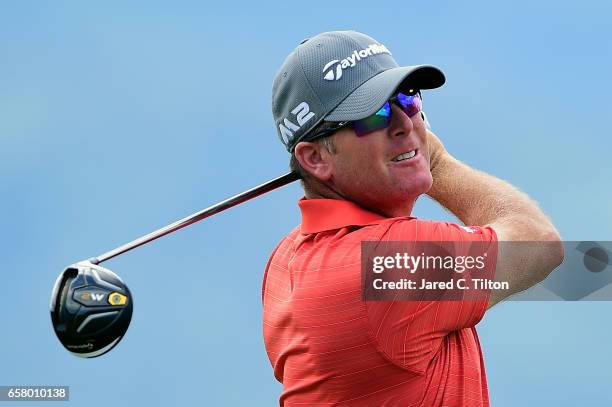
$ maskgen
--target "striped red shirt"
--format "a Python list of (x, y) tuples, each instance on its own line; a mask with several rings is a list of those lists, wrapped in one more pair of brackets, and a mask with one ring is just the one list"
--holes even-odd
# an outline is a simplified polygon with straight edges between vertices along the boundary
[(327, 199), (302, 200), (298, 201), (302, 214), (302, 223), (280, 242), (268, 262), (263, 281), (263, 328), (266, 349), (276, 377), (284, 386), (279, 403), (283, 406), (489, 406), (488, 391), (482, 354), (475, 326), (483, 318), (488, 301), (363, 301), (361, 297), (361, 241), (478, 241), (496, 243), (496, 235), (492, 228), (466, 228), (452, 223), (420, 220), (412, 217), (387, 218), (364, 209), (348, 201)]

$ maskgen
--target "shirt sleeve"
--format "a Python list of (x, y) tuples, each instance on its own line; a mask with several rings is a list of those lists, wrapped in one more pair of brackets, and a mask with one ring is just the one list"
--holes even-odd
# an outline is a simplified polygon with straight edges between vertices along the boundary
[[(388, 360), (405, 369), (420, 373), (425, 371), (431, 359), (440, 347), (442, 340), (451, 332), (475, 326), (484, 316), (488, 303), (488, 293), (483, 297), (482, 293), (477, 299), (466, 299), (462, 297), (451, 300), (423, 300), (365, 301), (370, 333), (378, 349)], [(479, 250), (486, 250), (490, 255), (486, 265), (485, 273), (490, 276), (494, 275), (497, 253), (497, 236), (493, 228), (473, 226), (468, 227), (446, 222), (425, 221), (414, 219), (407, 219), (392, 223), (382, 240), (393, 241), (440, 241), (457, 243), (459, 247), (477, 246)], [(478, 242), (476, 245), (469, 242)]]

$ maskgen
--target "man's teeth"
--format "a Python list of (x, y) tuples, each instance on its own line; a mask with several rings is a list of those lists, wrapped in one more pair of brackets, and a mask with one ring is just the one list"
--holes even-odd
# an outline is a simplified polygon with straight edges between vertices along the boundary
[(394, 158), (392, 161), (401, 161), (412, 158), (416, 155), (416, 150), (414, 150), (407, 153), (402, 154)]

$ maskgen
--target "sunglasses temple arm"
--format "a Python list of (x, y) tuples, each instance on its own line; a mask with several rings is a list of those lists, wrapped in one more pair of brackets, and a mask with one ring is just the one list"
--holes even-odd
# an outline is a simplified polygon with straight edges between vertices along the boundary
[(430, 124), (424, 111), (422, 109), (421, 112), (420, 111), (423, 120), (427, 128), (427, 129), (431, 131), (432, 129)]

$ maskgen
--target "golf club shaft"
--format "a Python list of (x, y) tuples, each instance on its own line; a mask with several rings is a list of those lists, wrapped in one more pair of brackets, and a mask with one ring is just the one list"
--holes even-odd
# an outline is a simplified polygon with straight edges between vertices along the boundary
[(297, 180), (301, 177), (295, 172), (291, 172), (232, 197), (175, 222), (121, 246), (89, 260), (92, 264), (99, 264), (112, 258), (173, 232), (230, 208), (244, 202), (290, 183)]

